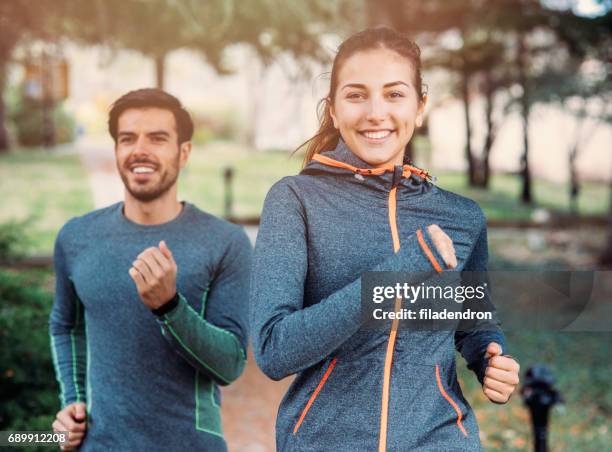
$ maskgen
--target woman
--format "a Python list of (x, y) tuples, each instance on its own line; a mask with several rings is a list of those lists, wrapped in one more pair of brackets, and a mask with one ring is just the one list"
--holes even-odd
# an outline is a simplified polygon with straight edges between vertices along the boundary
[(329, 96), (325, 99), (320, 131), (308, 142), (304, 168), (298, 176), (287, 177), (275, 184), (266, 197), (256, 246), (251, 291), (251, 317), (254, 351), (258, 364), (269, 377), (276, 380), (298, 374), (279, 407), (277, 422), (277, 450), (285, 451), (481, 450), (476, 419), (457, 382), (454, 351), (457, 347), (483, 385), (486, 396), (497, 404), (506, 402), (518, 383), (518, 363), (503, 354), (504, 338), (500, 330), (465, 333), (446, 331), (398, 331), (395, 321), (386, 332), (360, 330), (361, 274), (371, 271), (441, 272), (445, 269), (485, 271), (487, 260), (486, 221), (476, 203), (433, 186), (425, 172), (403, 163), (405, 147), (422, 121), (426, 98), (421, 92), (420, 52), (415, 43), (388, 28), (369, 29), (352, 36), (341, 45), (333, 63)]

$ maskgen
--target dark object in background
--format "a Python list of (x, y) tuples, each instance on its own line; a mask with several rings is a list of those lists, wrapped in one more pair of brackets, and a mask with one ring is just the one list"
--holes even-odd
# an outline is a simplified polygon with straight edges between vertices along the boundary
[(521, 394), (525, 403), (528, 407), (530, 411), (532, 421), (534, 438), (534, 452), (547, 452), (547, 447), (548, 422), (550, 409), (556, 404), (564, 402), (561, 395), (553, 386), (555, 382), (555, 378), (552, 372), (547, 366), (541, 365), (534, 365), (529, 368), (525, 375), (525, 382), (521, 390)]
[(229, 166), (224, 168), (223, 174), (224, 182), (224, 199), (225, 201), (224, 206), (224, 210), (225, 218), (231, 218), (233, 209), (232, 183), (234, 173), (234, 169)]

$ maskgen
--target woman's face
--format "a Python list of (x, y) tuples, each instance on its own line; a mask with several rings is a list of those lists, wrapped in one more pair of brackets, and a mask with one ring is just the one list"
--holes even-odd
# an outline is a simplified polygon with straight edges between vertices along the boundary
[(406, 58), (389, 49), (375, 49), (356, 53), (347, 59), (340, 67), (336, 92), (330, 110), (334, 124), (351, 151), (364, 161), (375, 167), (388, 164), (402, 165), (405, 147), (411, 138), (415, 127), (421, 125), (425, 101), (420, 102), (414, 84), (415, 79), (411, 62)]

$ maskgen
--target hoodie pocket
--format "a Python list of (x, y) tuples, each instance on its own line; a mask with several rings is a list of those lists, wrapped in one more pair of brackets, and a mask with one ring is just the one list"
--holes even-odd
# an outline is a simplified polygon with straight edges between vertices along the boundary
[(456, 422), (457, 426), (464, 436), (467, 437), (468, 433), (466, 429), (463, 424), (463, 413), (458, 403), (452, 395), (446, 389), (443, 383), (443, 380), (441, 376), (441, 370), (440, 365), (436, 364), (435, 369), (435, 377), (437, 386), (439, 391), (441, 395), (448, 403), (456, 413)]
[(293, 429), (293, 434), (296, 434), (298, 431), (309, 411), (315, 402), (320, 393), (323, 389), (333, 370), (337, 362), (337, 358), (333, 358), (327, 368), (325, 372), (321, 378), (317, 386), (308, 400), (301, 413)]

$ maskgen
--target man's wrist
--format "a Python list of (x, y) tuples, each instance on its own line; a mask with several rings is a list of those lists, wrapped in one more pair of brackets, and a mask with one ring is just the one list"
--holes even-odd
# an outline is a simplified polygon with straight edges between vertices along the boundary
[(178, 290), (173, 297), (168, 301), (159, 307), (151, 310), (156, 316), (161, 317), (166, 314), (175, 309), (178, 305), (180, 300)]

